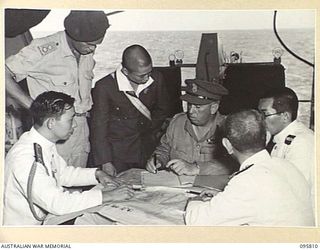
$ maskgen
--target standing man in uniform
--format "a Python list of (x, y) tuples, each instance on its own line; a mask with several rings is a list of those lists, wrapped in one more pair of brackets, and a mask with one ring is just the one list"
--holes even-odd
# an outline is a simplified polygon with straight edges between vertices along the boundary
[[(95, 63), (93, 56), (96, 46), (102, 42), (109, 24), (106, 14), (102, 11), (71, 11), (64, 21), (65, 30), (43, 38), (35, 39), (18, 53), (6, 59), (6, 90), (10, 96), (14, 98), (21, 106), (27, 109), (29, 108), (34, 98), (45, 91), (53, 90), (65, 93), (75, 98), (75, 119), (78, 125), (73, 134), (67, 141), (61, 141), (57, 146), (59, 154), (64, 158), (69, 165), (80, 167), (86, 167), (88, 154), (90, 150), (89, 139), (89, 131), (86, 116), (92, 105), (91, 92), (93, 74), (93, 70)], [(17, 83), (26, 78), (30, 97), (23, 91)]]
[(91, 138), (90, 140), (92, 148), (91, 152), (94, 166), (102, 165), (102, 169), (112, 175), (116, 174), (131, 168), (144, 168), (147, 160), (155, 148), (159, 140), (157, 134), (160, 130), (162, 124), (167, 117), (169, 110), (167, 92), (165, 86), (160, 77), (159, 73), (153, 70), (151, 56), (145, 48), (139, 45), (131, 45), (124, 50), (122, 57), (122, 63), (114, 73), (106, 76), (97, 82), (92, 92), (93, 102), (93, 107), (91, 113)]
[(270, 157), (269, 153), (265, 150), (266, 136), (266, 128), (264, 118), (262, 114), (255, 110), (245, 110), (228, 116), (225, 123), (225, 135), (222, 141), (228, 152), (234, 156), (241, 165), (240, 170), (232, 175), (224, 191), (217, 193), (212, 190), (204, 190), (199, 197), (203, 197), (204, 201), (198, 200), (190, 200), (187, 205), (185, 221), (187, 225), (209, 225), (232, 226), (314, 226), (314, 218), (310, 201), (310, 194), (307, 182), (297, 168), (288, 161), (274, 157)]
[(146, 168), (149, 172), (156, 173), (157, 168), (164, 167), (169, 168), (179, 175), (215, 175), (230, 174), (233, 169), (234, 163), (223, 147), (221, 142), (222, 136), (220, 127), (224, 119), (219, 113), (218, 110), (221, 97), (228, 94), (228, 90), (219, 84), (195, 79), (188, 79), (186, 82), (187, 86), (185, 95), (180, 98), (188, 103), (187, 112), (178, 114), (173, 118), (165, 134), (162, 136), (160, 144), (156, 149), (147, 164)]
[(314, 160), (315, 162), (314, 132), (302, 123), (296, 120), (298, 111), (298, 99), (296, 94), (292, 89), (285, 87), (281, 88), (272, 89), (260, 99), (258, 109), (264, 113), (268, 130), (273, 137), (268, 145), (272, 144), (270, 151), (272, 156), (280, 157), (289, 161), (299, 169), (306, 179), (309, 185), (312, 197), (313, 207), (314, 205), (314, 192), (315, 186), (314, 181), (315, 169)]

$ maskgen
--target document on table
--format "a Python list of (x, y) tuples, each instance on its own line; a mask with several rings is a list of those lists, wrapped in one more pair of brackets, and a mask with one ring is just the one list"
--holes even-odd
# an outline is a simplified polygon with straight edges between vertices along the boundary
[[(84, 222), (90, 224), (95, 224), (90, 216), (94, 216), (103, 223), (104, 218), (108, 218), (108, 225), (112, 220), (120, 224), (135, 225), (184, 225), (183, 214), (187, 199), (191, 196), (187, 192), (191, 187), (194, 180), (195, 176), (178, 176), (172, 172), (164, 171), (160, 171), (156, 174), (149, 173), (141, 169), (131, 169), (122, 173), (118, 176), (117, 180), (129, 185), (139, 185), (144, 184), (144, 188), (140, 191), (136, 191), (133, 198), (125, 201), (113, 202), (84, 210), (60, 216), (48, 215), (44, 223), (46, 225), (56, 225), (69, 220), (80, 216), (89, 218)], [(102, 189), (106, 188), (100, 184), (93, 188)]]
[(209, 175), (201, 176), (203, 175), (199, 175), (195, 178), (194, 185), (194, 186), (199, 187), (201, 187), (223, 191), (225, 187), (229, 181), (229, 175)]
[(141, 182), (142, 186), (148, 187), (149, 186), (158, 186), (177, 187), (192, 186), (194, 182), (195, 178), (195, 176), (191, 176), (183, 175), (179, 176), (174, 173), (170, 171), (163, 170), (156, 173), (156, 174), (148, 172), (149, 171), (142, 171), (141, 174)]
[(83, 210), (77, 211), (78, 212), (69, 213), (64, 215), (56, 216), (58, 215), (48, 214), (43, 224), (44, 225), (58, 225), (64, 222), (68, 221), (84, 214), (85, 213), (93, 213), (99, 211), (103, 205), (98, 205), (100, 206), (97, 206)]

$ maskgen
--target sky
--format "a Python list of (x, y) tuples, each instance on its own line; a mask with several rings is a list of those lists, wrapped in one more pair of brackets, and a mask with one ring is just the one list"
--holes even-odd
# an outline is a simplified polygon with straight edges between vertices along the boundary
[[(124, 12), (109, 16), (111, 26), (110, 31), (121, 31), (150, 30), (154, 31), (161, 30), (221, 30), (244, 29), (272, 29), (273, 21), (273, 14), (274, 10), (227, 11), (221, 11), (185, 10), (181, 11), (171, 10), (125, 10)], [(315, 10), (280, 10), (277, 14), (277, 25), (278, 29), (287, 28), (314, 28), (315, 24)], [(67, 10), (52, 10), (46, 18), (39, 25), (32, 29), (32, 31), (41, 32), (63, 30), (63, 23), (64, 17), (70, 12)], [(104, 10), (107, 13), (115, 10)]]

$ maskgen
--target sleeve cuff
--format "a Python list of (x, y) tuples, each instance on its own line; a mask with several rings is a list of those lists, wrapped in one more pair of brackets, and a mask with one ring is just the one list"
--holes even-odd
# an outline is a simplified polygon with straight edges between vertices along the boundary
[(90, 185), (94, 185), (99, 183), (97, 179), (96, 178), (96, 174), (95, 176), (96, 170), (99, 168), (85, 168), (81, 169), (83, 170), (83, 175), (86, 183), (83, 184)]
[(92, 196), (92, 200), (96, 202), (96, 204), (92, 206), (94, 206), (101, 205), (102, 203), (102, 190), (97, 189), (93, 189), (89, 191), (90, 193), (91, 198)]
[(203, 201), (190, 201), (187, 206), (186, 211), (185, 217), (185, 221), (187, 225), (192, 225), (197, 224), (198, 216), (198, 210), (197, 212), (199, 205), (200, 207), (202, 203), (203, 205)]
[(7, 58), (5, 64), (6, 67), (16, 82), (19, 82), (27, 77), (27, 75), (25, 74), (20, 74), (16, 73), (13, 69), (15, 68), (15, 65), (13, 60), (11, 60), (9, 59), (14, 59), (13, 55), (12, 57)]

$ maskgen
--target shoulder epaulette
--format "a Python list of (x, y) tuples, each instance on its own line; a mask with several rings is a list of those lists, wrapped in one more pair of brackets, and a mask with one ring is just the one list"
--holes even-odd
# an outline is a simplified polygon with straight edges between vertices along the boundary
[(248, 166), (241, 170), (236, 172), (229, 176), (229, 179), (231, 179), (235, 176), (247, 170), (253, 166), (255, 164), (252, 164)]
[(177, 119), (179, 117), (184, 115), (186, 113), (182, 112), (180, 113), (178, 113), (174, 115), (172, 119)]
[(285, 144), (288, 145), (290, 145), (296, 136), (294, 135), (288, 135), (285, 140)]
[(41, 55), (44, 55), (42, 56), (49, 54), (54, 51), (57, 50), (58, 43), (57, 43), (53, 41), (51, 42), (49, 42), (40, 46), (38, 46), (39, 52), (40, 50)]

